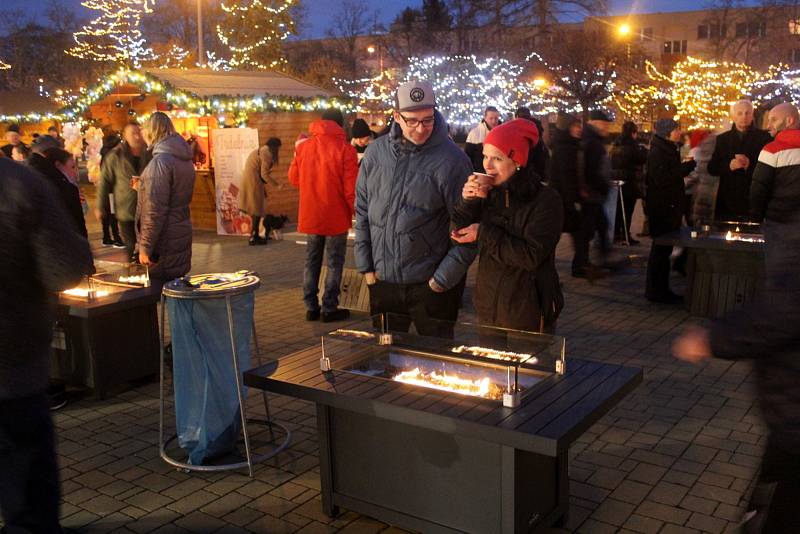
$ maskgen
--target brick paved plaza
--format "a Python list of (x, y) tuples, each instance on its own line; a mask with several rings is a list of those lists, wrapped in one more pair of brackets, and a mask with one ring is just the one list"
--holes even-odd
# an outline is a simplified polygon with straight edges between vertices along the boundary
[[(644, 238), (642, 245), (624, 250), (638, 257), (629, 271), (593, 284), (563, 275), (566, 303), (557, 331), (567, 338), (568, 357), (588, 358), (645, 368), (644, 383), (587, 432), (570, 450), (571, 505), (567, 531), (600, 534), (608, 532), (682, 533), (695, 532), (724, 532), (734, 530), (759, 464), (766, 433), (754, 402), (750, 364), (715, 361), (698, 368), (672, 359), (669, 344), (685, 325), (694, 322), (682, 308), (653, 305), (642, 298), (645, 257), (650, 243)], [(347, 511), (333, 521), (323, 514), (320, 506), (315, 414), (312, 404), (271, 394), (272, 416), (289, 425), (294, 433), (292, 447), (275, 460), (257, 466), (254, 480), (241, 473), (204, 474), (179, 472), (165, 464), (158, 456), (158, 385), (150, 382), (102, 401), (75, 400), (55, 414), (63, 496), (62, 525), (77, 532), (174, 532), (349, 533), (398, 532), (402, 530)], [(193, 272), (252, 269), (260, 273), (263, 282), (256, 299), (256, 322), (262, 354), (274, 359), (317, 342), (328, 325), (305, 322), (300, 290), (304, 249), (292, 241), (272, 242), (266, 247), (248, 247), (245, 238), (222, 238), (207, 232), (195, 232)], [(561, 274), (569, 272), (570, 244), (565, 237), (559, 248), (558, 263)], [(258, 392), (250, 391), (250, 415), (263, 413)], [(472, 315), (468, 296), (463, 318)]]

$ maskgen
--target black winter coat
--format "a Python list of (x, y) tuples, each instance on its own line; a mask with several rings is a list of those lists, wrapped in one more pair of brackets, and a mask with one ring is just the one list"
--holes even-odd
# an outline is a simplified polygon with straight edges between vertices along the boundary
[(583, 130), (582, 146), (584, 154), (584, 181), (580, 193), (582, 202), (589, 204), (603, 204), (610, 188), (611, 170), (610, 160), (606, 148), (606, 139), (600, 135), (598, 131), (590, 125), (586, 125)]
[(678, 146), (673, 142), (659, 136), (653, 136), (646, 164), (647, 183), (646, 202), (651, 235), (655, 237), (680, 228), (681, 222), (685, 207), (684, 177), (691, 173), (696, 164), (693, 160), (681, 163)]
[(47, 180), (25, 166), (5, 158), (0, 159), (0, 250), (3, 260), (0, 264), (0, 300), (4, 304), (0, 308), (0, 401), (26, 397), (45, 391), (48, 381), (54, 314), (55, 292), (75, 286), (84, 274), (93, 270), (89, 243), (72, 230), (68, 217), (57, 195)]
[(519, 171), (505, 184), (492, 189), (487, 200), (461, 200), (454, 210), (453, 221), (458, 229), (479, 221), (479, 264), (474, 296), (475, 307), (481, 324), (528, 331), (538, 331), (553, 324), (561, 310), (564, 302), (554, 261), (556, 247), (560, 238), (563, 221), (562, 202), (555, 190), (538, 182), (538, 177)]
[(770, 431), (770, 443), (796, 454), (800, 445), (800, 347), (800, 271), (797, 267), (800, 263), (800, 213), (795, 213), (793, 219), (783, 223), (766, 222), (764, 232), (768, 252), (765, 258), (765, 287), (751, 307), (739, 310), (721, 322), (715, 324), (711, 332), (711, 347), (714, 356), (726, 359), (753, 359), (756, 378), (756, 386), (763, 416)]
[(73, 224), (75, 231), (85, 238), (88, 238), (88, 234), (80, 198), (80, 192), (77, 186), (73, 184), (55, 167), (53, 163), (43, 156), (34, 152), (30, 157), (28, 162), (30, 166), (44, 176), (54, 187), (57, 192), (68, 215)]
[[(749, 197), (752, 178), (760, 152), (765, 145), (770, 142), (772, 138), (768, 132), (752, 127), (740, 138), (734, 126), (730, 130), (717, 136), (715, 148), (711, 159), (708, 164), (708, 173), (719, 177), (719, 183), (715, 211), (715, 219), (719, 221), (743, 219), (747, 219), (749, 215)], [(747, 169), (730, 170), (730, 162), (736, 154), (745, 154), (749, 159), (749, 165)]]
[(641, 167), (647, 162), (647, 149), (638, 143), (630, 136), (620, 136), (613, 144), (611, 152), (611, 164), (615, 179), (621, 180), (625, 182), (625, 186), (636, 192), (638, 198), (641, 198), (643, 190), (641, 182)]
[(582, 172), (582, 167), (579, 163), (582, 153), (581, 146), (581, 140), (571, 136), (568, 131), (556, 129), (552, 142), (552, 151), (549, 161), (549, 183), (559, 194), (563, 202), (564, 222), (563, 231), (569, 232), (576, 231), (581, 227), (580, 213), (575, 206), (580, 201), (579, 190), (579, 173)]

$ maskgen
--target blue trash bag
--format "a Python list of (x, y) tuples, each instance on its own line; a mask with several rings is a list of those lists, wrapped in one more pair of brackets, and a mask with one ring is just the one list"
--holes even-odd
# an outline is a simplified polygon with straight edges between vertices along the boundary
[[(179, 444), (189, 455), (188, 463), (195, 465), (233, 451), (241, 430), (241, 417), (235, 383), (235, 376), (225, 299), (184, 299), (166, 298), (172, 339), (176, 426)], [(238, 361), (241, 373), (249, 368), (252, 325), (254, 305), (254, 294), (230, 297)], [(246, 390), (243, 386), (243, 398), (246, 398)]]

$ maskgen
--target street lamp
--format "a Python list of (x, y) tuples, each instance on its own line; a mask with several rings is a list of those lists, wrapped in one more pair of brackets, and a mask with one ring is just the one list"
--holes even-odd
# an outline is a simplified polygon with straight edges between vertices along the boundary
[(618, 34), (623, 37), (627, 36), (630, 34), (631, 30), (630, 26), (626, 23), (622, 23), (618, 28)]
[(631, 45), (629, 37), (631, 33), (631, 28), (629, 24), (623, 23), (617, 27), (617, 32), (619, 36), (625, 40), (626, 48), (626, 53), (627, 63), (630, 67), (631, 59)]
[(380, 72), (382, 76), (383, 70), (383, 60), (382, 51), (379, 44), (378, 46), (375, 45), (368, 45), (367, 50), (366, 48), (367, 52), (371, 55), (374, 54), (377, 50), (379, 54), (379, 60)]

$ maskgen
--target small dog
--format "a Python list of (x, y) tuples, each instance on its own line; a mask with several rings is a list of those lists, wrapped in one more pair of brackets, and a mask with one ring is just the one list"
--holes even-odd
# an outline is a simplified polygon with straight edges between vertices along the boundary
[(266, 232), (267, 239), (278, 240), (283, 240), (282, 229), (289, 220), (289, 218), (285, 215), (274, 215), (268, 214), (263, 218), (263, 222)]

